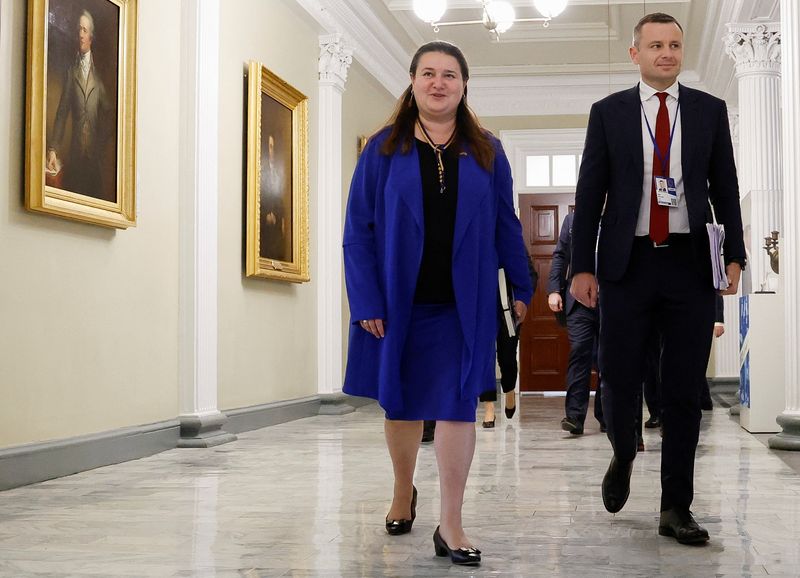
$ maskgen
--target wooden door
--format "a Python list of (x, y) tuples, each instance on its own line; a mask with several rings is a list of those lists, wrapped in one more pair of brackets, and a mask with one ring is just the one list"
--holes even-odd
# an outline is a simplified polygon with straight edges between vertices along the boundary
[(559, 325), (547, 304), (547, 287), (553, 252), (557, 244), (561, 224), (567, 212), (574, 208), (574, 194), (564, 193), (560, 194), (536, 194), (520, 195), (520, 216), (527, 247), (539, 277), (533, 301), (522, 328), (520, 343), (520, 391), (565, 391), (569, 345), (566, 330)]

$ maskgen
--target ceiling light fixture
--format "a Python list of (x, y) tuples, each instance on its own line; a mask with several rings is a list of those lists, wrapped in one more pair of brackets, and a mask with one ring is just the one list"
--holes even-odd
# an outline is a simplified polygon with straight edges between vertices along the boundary
[(533, 4), (542, 16), (538, 18), (516, 18), (515, 10), (511, 2), (504, 0), (477, 0), (482, 6), (482, 20), (454, 21), (444, 22), (440, 21), (447, 8), (447, 0), (413, 0), (413, 10), (419, 18), (433, 27), (437, 34), (442, 26), (449, 26), (475, 24), (482, 24), (499, 39), (501, 34), (509, 30), (515, 22), (541, 22), (544, 28), (548, 27), (551, 20), (561, 14), (566, 7), (568, 0), (533, 0)]

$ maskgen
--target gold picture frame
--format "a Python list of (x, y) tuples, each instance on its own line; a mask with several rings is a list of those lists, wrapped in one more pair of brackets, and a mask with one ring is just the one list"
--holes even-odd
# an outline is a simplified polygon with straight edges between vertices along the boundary
[(250, 62), (248, 67), (247, 144), (246, 275), (299, 283), (309, 281), (308, 170), (307, 97), (274, 74), (258, 62)]
[(137, 32), (137, 0), (29, 0), (28, 5), (25, 189), (25, 206), (29, 210), (99, 225), (124, 229), (136, 225), (135, 202), (136, 52)]

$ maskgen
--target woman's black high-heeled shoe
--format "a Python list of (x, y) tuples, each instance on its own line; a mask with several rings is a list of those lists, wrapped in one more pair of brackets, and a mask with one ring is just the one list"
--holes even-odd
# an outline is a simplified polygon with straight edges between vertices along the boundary
[(517, 408), (516, 404), (515, 406), (511, 408), (505, 407), (504, 409), (506, 417), (509, 419), (513, 418), (515, 414)]
[(507, 419), (511, 419), (515, 414), (517, 407), (516, 402), (515, 405), (511, 408), (510, 408), (506, 405), (504, 409)]
[(386, 519), (385, 524), (387, 533), (394, 536), (408, 533), (411, 531), (413, 523), (416, 517), (416, 508), (418, 492), (415, 486), (413, 486), (413, 492), (411, 504), (411, 519), (393, 520)]
[(481, 551), (476, 548), (465, 548), (451, 549), (441, 536), (438, 525), (433, 535), (433, 539), (436, 556), (443, 557), (449, 556), (453, 564), (475, 566), (480, 565), (481, 561)]

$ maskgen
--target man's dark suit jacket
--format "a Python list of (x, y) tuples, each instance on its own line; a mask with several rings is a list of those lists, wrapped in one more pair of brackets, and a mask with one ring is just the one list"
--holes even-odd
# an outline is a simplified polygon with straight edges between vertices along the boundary
[(557, 244), (553, 254), (548, 281), (547, 291), (548, 295), (555, 292), (561, 293), (564, 300), (563, 306), (564, 316), (569, 315), (577, 302), (568, 290), (564, 294), (564, 288), (568, 289), (572, 279), (572, 270), (570, 265), (572, 254), (572, 238), (573, 214), (569, 213), (565, 218), (562, 224)]
[[(573, 227), (573, 275), (584, 272), (595, 273), (599, 279), (614, 281), (621, 279), (627, 270), (641, 202), (644, 167), (640, 94), (638, 86), (611, 95), (592, 105), (576, 193), (576, 208)], [(726, 264), (734, 260), (744, 263), (745, 255), (739, 206), (738, 184), (725, 102), (706, 93), (679, 85), (681, 135), (681, 158), (685, 196), (695, 256), (694, 266), (711, 281), (711, 268), (706, 223), (712, 222), (711, 202), (718, 223), (724, 224), (726, 231), (724, 250)], [(595, 271), (595, 245), (597, 241), (597, 265)], [(599, 224), (601, 231), (598, 243), (597, 236)]]

